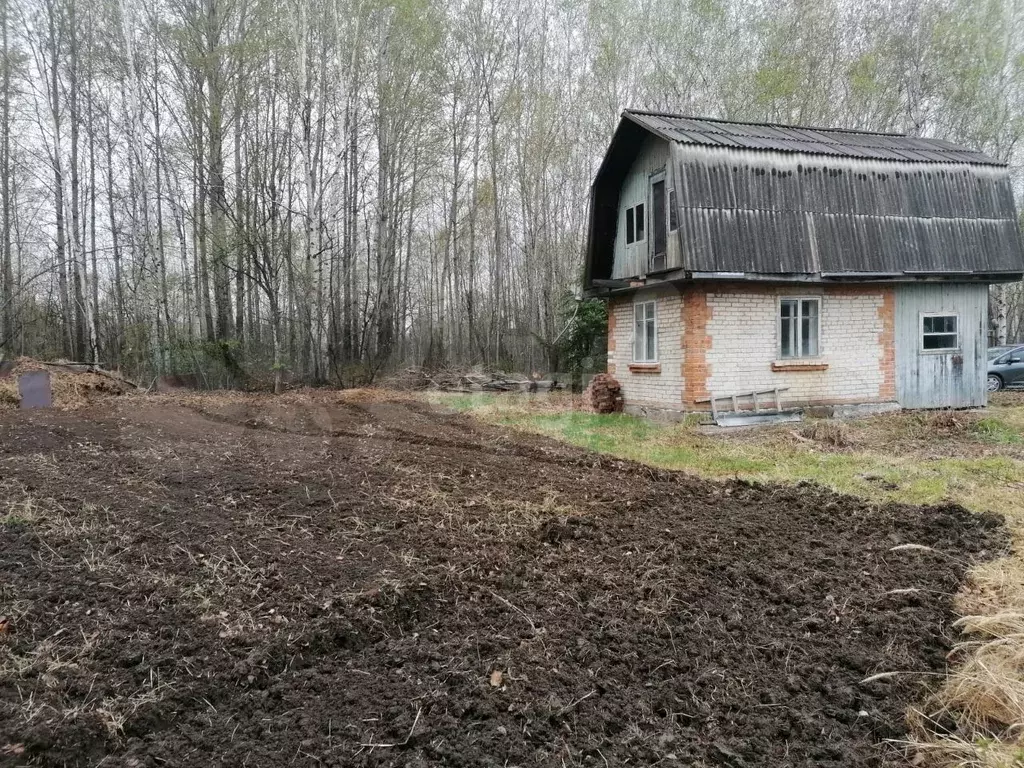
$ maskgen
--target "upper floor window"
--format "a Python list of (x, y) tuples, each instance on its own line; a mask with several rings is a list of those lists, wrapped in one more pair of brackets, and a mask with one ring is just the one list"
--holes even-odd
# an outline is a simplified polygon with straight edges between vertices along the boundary
[(678, 228), (678, 218), (677, 201), (675, 189), (673, 188), (668, 191), (668, 211), (669, 231), (676, 231)]
[(626, 209), (626, 244), (631, 244), (635, 242), (642, 242), (645, 238), (645, 203), (641, 203)]
[(924, 313), (921, 317), (921, 350), (928, 352), (953, 351), (959, 350), (960, 346), (959, 340), (958, 315), (954, 314)]
[(781, 358), (794, 358), (817, 357), (819, 353), (820, 311), (820, 298), (784, 298), (779, 301), (779, 353)]

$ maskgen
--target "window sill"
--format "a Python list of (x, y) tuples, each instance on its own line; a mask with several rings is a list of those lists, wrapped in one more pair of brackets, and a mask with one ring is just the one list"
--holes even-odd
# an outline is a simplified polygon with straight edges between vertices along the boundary
[(809, 359), (805, 360), (795, 359), (774, 360), (771, 365), (771, 369), (776, 372), (793, 371), (823, 371), (829, 369), (829, 364), (819, 359)]
[(660, 363), (632, 363), (627, 367), (631, 373), (644, 374), (661, 374), (661, 367)]

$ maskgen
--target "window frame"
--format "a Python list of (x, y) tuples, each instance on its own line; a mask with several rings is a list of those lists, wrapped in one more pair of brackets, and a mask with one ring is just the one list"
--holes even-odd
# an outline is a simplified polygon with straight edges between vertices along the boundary
[(667, 189), (666, 202), (668, 208), (667, 217), (668, 218), (667, 231), (672, 232), (678, 231), (679, 227), (676, 189), (673, 187)]
[[(648, 231), (646, 212), (646, 203), (642, 201), (625, 208), (624, 233), (624, 237), (625, 245), (629, 246), (644, 243), (647, 238), (647, 229)], [(637, 215), (638, 209), (643, 209), (643, 226), (642, 231), (643, 237), (637, 237), (637, 225), (638, 219)], [(628, 223), (630, 212), (632, 212), (633, 222), (633, 231), (634, 239), (629, 241)]]
[(1019, 353), (1020, 358), (1024, 358), (1024, 346), (1018, 345), (1011, 348), (990, 362), (993, 365), (1006, 365), (1011, 364), (1010, 359), (1015, 353)]
[[(919, 312), (919, 354), (948, 354), (962, 352), (960, 313), (955, 311), (939, 311), (935, 312)], [(955, 333), (945, 332), (930, 332), (926, 334), (924, 329), (925, 319), (935, 317), (953, 317), (956, 321), (956, 329)], [(925, 348), (925, 335), (930, 336), (945, 336), (956, 335), (955, 347)]]
[[(651, 298), (647, 299), (638, 299), (633, 302), (633, 311), (631, 349), (632, 362), (636, 364), (657, 364), (659, 360), (659, 335), (657, 305), (657, 299)], [(644, 327), (644, 343), (646, 347), (646, 324), (651, 321), (654, 329), (653, 348), (653, 355), (642, 359), (637, 356), (638, 347), (637, 340), (638, 321), (637, 314), (639, 308), (645, 308)], [(651, 318), (646, 317), (646, 306), (652, 306)], [(645, 352), (651, 354), (652, 350), (646, 348)]]
[[(823, 296), (819, 295), (779, 295), (776, 304), (776, 351), (777, 359), (781, 361), (820, 360), (822, 356), (822, 318), (824, 305)], [(813, 301), (817, 303), (817, 350), (815, 355), (804, 355), (799, 353), (802, 348), (802, 321), (803, 317), (800, 313), (803, 301)], [(783, 303), (788, 301), (797, 302), (798, 313), (794, 319), (797, 323), (796, 349), (798, 353), (788, 356), (783, 355), (783, 324), (782, 309)]]

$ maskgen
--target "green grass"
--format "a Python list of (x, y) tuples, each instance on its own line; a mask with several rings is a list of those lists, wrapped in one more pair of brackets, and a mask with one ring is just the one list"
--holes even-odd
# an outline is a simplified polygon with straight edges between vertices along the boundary
[(974, 426), (974, 430), (979, 437), (990, 442), (1000, 444), (1017, 444), (1024, 443), (1024, 438), (1018, 428), (997, 417), (987, 417), (978, 421)]
[[(524, 397), (501, 395), (432, 395), (434, 401), (492, 423), (545, 435), (580, 447), (668, 469), (688, 471), (708, 478), (734, 478), (790, 484), (807, 481), (872, 500), (924, 504), (954, 501), (974, 510), (995, 510), (1024, 523), (1019, 502), (1024, 476), (1024, 460), (998, 452), (1024, 443), (1024, 406), (1000, 407), (980, 419), (967, 419), (961, 430), (944, 433), (922, 414), (898, 414), (846, 425), (854, 445), (841, 451), (791, 436), (801, 425), (769, 428), (737, 438), (700, 432), (693, 421), (680, 424), (663, 424), (624, 414), (596, 415), (558, 407), (557, 401), (532, 401)], [(921, 455), (921, 445), (933, 447), (937, 441), (948, 441), (953, 447), (950, 457)], [(954, 446), (975, 443), (977, 451), (957, 451)]]

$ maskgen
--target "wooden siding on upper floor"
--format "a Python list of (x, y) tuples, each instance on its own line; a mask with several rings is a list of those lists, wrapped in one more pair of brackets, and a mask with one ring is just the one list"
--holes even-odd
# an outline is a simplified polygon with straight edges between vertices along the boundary
[[(614, 245), (614, 259), (612, 277), (618, 279), (637, 277), (648, 273), (649, 248), (652, 244), (652, 231), (653, 223), (651, 195), (651, 177), (661, 171), (665, 171), (666, 199), (674, 183), (674, 175), (669, 162), (670, 154), (668, 142), (650, 135), (644, 142), (622, 185), (619, 197)], [(626, 245), (626, 210), (639, 203), (645, 203), (645, 240)], [(670, 233), (667, 239), (667, 269), (680, 267), (679, 243), (675, 233)]]

